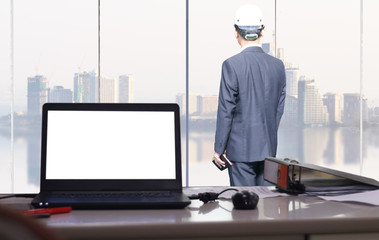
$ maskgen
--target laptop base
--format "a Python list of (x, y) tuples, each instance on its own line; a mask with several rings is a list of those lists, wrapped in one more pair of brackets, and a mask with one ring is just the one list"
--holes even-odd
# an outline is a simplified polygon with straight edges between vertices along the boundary
[(108, 193), (106, 198), (103, 192), (101, 197), (98, 193), (85, 193), (85, 197), (81, 194), (53, 193), (40, 193), (31, 202), (32, 206), (39, 208), (64, 207), (69, 206), (75, 209), (183, 209), (191, 203), (189, 198), (182, 193), (174, 192), (175, 193), (170, 192), (169, 195), (164, 194), (160, 196), (151, 196), (151, 194), (144, 195), (147, 192), (138, 192), (138, 195), (130, 192), (125, 192), (125, 194), (118, 193), (114, 196)]

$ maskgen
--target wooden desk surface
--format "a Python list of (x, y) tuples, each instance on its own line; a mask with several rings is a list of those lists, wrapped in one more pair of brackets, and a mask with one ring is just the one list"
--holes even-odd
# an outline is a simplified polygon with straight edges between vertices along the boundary
[(39, 219), (54, 229), (70, 239), (166, 239), (170, 238), (179, 239), (225, 239), (329, 239), (328, 236), (334, 236), (330, 239), (351, 239), (373, 239), (379, 239), (379, 207), (355, 203), (345, 203), (326, 201), (313, 197), (286, 196), (260, 199), (256, 210), (234, 210), (231, 200), (219, 200), (205, 204), (197, 200), (193, 200), (190, 206), (182, 210), (77, 210), (65, 214), (53, 215), (47, 219)]

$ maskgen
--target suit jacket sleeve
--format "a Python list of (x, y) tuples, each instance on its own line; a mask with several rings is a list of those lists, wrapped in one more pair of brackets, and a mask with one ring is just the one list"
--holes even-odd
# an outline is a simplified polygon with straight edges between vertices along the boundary
[(215, 139), (215, 152), (220, 154), (224, 153), (229, 137), (233, 120), (233, 116), (235, 111), (238, 94), (238, 86), (236, 73), (230, 63), (226, 60), (222, 66), (222, 72), (220, 85), (218, 106), (217, 119)]

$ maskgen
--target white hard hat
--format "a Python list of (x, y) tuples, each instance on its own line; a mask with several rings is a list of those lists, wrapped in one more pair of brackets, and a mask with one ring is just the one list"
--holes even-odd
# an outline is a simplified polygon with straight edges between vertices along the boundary
[(236, 11), (234, 24), (238, 26), (260, 26), (264, 25), (263, 20), (262, 13), (260, 9), (257, 6), (253, 5), (243, 5)]

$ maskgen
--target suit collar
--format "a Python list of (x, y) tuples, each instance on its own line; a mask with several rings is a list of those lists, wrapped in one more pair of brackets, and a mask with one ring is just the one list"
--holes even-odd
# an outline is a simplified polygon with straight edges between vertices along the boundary
[(241, 47), (240, 52), (241, 52), (248, 48), (253, 47), (261, 47), (261, 44), (259, 44), (253, 41), (249, 41), (251, 42), (248, 42), (245, 46)]
[(264, 52), (262, 48), (259, 46), (249, 46), (249, 47), (242, 49), (241, 48), (241, 52)]

